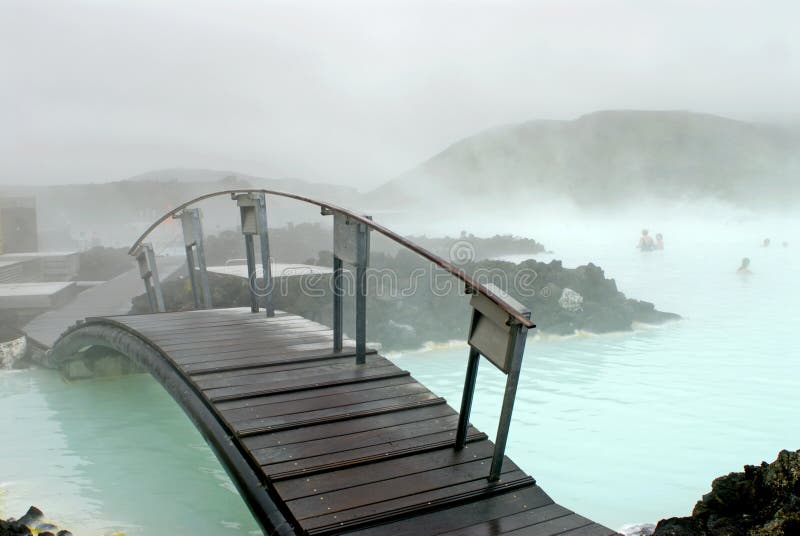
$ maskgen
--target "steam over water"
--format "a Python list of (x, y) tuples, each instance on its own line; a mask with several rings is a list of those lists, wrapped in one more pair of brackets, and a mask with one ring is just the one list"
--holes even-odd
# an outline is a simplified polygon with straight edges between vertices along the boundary
[[(556, 252), (539, 259), (558, 258), (568, 267), (591, 262), (600, 265), (629, 297), (653, 301), (659, 309), (679, 313), (685, 318), (678, 323), (621, 334), (550, 339), (533, 336), (528, 344), (507, 453), (533, 476), (556, 501), (612, 528), (688, 513), (716, 476), (740, 469), (743, 464), (772, 460), (780, 449), (800, 449), (800, 429), (796, 425), (800, 396), (800, 363), (795, 335), (800, 288), (795, 279), (800, 265), (800, 240), (790, 234), (798, 222), (721, 216), (690, 225), (677, 215), (657, 220), (644, 216), (623, 224), (569, 220), (521, 229), (495, 222), (494, 227), (474, 222), (435, 231), (456, 233), (462, 228), (490, 233), (511, 230), (537, 239)], [(38, 505), (56, 521), (83, 534), (99, 534), (116, 528), (129, 534), (242, 534), (258, 530), (200, 435), (158, 385), (147, 377), (67, 385), (48, 371), (0, 372), (0, 426), (5, 438), (0, 443), (0, 514), (21, 515), (30, 503)], [(467, 353), (465, 346), (404, 353), (395, 359), (425, 384), (458, 408)], [(482, 362), (472, 422), (492, 436), (495, 431), (505, 379), (486, 361)], [(634, 248), (641, 227), (665, 234), (665, 251), (642, 254)], [(752, 276), (743, 277), (734, 272), (745, 255), (751, 259)], [(770, 248), (758, 247), (765, 236), (773, 239)]]

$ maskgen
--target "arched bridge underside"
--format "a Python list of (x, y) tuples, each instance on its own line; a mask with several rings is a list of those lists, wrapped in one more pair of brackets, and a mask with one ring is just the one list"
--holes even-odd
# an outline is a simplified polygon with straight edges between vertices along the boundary
[(614, 532), (554, 503), (540, 487), (509, 459), (505, 459), (500, 480), (491, 483), (486, 478), (494, 447), (485, 434), (470, 426), (465, 449), (453, 449), (458, 414), (440, 398), (383, 356), (370, 352), (365, 364), (356, 364), (354, 342), (345, 339), (342, 351), (333, 353), (331, 329), (298, 316), (279, 312), (271, 318), (241, 308), (92, 318), (69, 330), (54, 345), (52, 358), (62, 366), (88, 347), (105, 346), (129, 357), (158, 380), (198, 427), (228, 472), (266, 534), (314, 534), (407, 535), (440, 534), (608, 535)]

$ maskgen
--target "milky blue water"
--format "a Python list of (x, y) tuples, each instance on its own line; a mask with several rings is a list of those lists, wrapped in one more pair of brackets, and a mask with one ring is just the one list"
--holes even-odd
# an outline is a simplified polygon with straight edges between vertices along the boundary
[[(540, 259), (560, 258), (568, 267), (594, 261), (630, 296), (655, 302), (659, 308), (683, 315), (680, 322), (630, 333), (550, 339), (534, 336), (528, 342), (508, 452), (557, 501), (613, 528), (688, 513), (716, 476), (774, 457), (780, 449), (800, 449), (797, 413), (800, 408), (800, 353), (796, 349), (796, 325), (798, 320), (800, 243), (780, 246), (799, 227), (790, 222), (730, 220), (691, 225), (664, 220), (657, 222), (666, 238), (666, 251), (643, 254), (634, 249), (639, 227), (565, 221), (524, 230), (556, 251)], [(102, 534), (118, 529), (127, 534), (187, 533), (212, 535), (258, 533), (255, 525), (218, 463), (188, 420), (154, 381), (144, 376), (109, 381), (66, 384), (51, 372), (0, 372), (0, 515), (19, 515), (33, 502), (63, 525), (88, 529), (81, 534)], [(458, 408), (467, 351), (464, 346), (453, 345), (398, 355), (397, 362)], [(493, 436), (505, 379), (485, 361), (481, 367), (472, 421)], [(751, 257), (753, 274), (747, 278), (734, 273), (743, 255)], [(772, 236), (773, 246), (765, 249), (757, 246), (765, 236)]]

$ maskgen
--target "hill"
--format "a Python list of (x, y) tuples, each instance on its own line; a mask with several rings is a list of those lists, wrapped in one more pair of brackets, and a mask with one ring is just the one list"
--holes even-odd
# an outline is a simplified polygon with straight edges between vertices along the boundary
[[(283, 190), (337, 203), (348, 203), (356, 193), (354, 189), (342, 186), (314, 183), (293, 179), (268, 179), (224, 171), (187, 169), (174, 169), (149, 172), (129, 179), (115, 182), (42, 186), (13, 185), (0, 187), (0, 195), (36, 197), (40, 244), (43, 249), (62, 249), (83, 248), (92, 245), (123, 247), (130, 245), (147, 226), (167, 211), (190, 199), (211, 192), (232, 189), (261, 188)], [(203, 226), (206, 233), (215, 233), (228, 228), (236, 228), (239, 218), (237, 209), (229, 198), (217, 198), (203, 203)], [(289, 200), (271, 198), (269, 204), (270, 225), (278, 225), (317, 218), (320, 210)], [(171, 233), (179, 237), (179, 229), (172, 225)]]
[(795, 204), (800, 198), (800, 132), (775, 126), (747, 123), (711, 115), (677, 111), (601, 111), (570, 121), (533, 121), (494, 128), (459, 141), (420, 165), (372, 192), (370, 198), (374, 204), (423, 203), (426, 198), (436, 200), (445, 195), (469, 201), (509, 199), (527, 203), (555, 195), (584, 207), (618, 206), (647, 199), (676, 200), (711, 198), (748, 208)]

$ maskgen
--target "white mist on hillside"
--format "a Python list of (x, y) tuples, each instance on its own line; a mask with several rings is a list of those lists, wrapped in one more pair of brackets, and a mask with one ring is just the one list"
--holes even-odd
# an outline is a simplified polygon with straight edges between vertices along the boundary
[(650, 200), (676, 202), (713, 199), (749, 208), (787, 207), (800, 201), (800, 132), (782, 127), (742, 122), (711, 115), (676, 111), (604, 111), (586, 115), (572, 121), (532, 121), (493, 128), (458, 141), (440, 153), (374, 191), (370, 197), (378, 204), (436, 207), (445, 202), (466, 204), (477, 210), (496, 203), (517, 209), (557, 198), (571, 202), (587, 210), (633, 206)]

